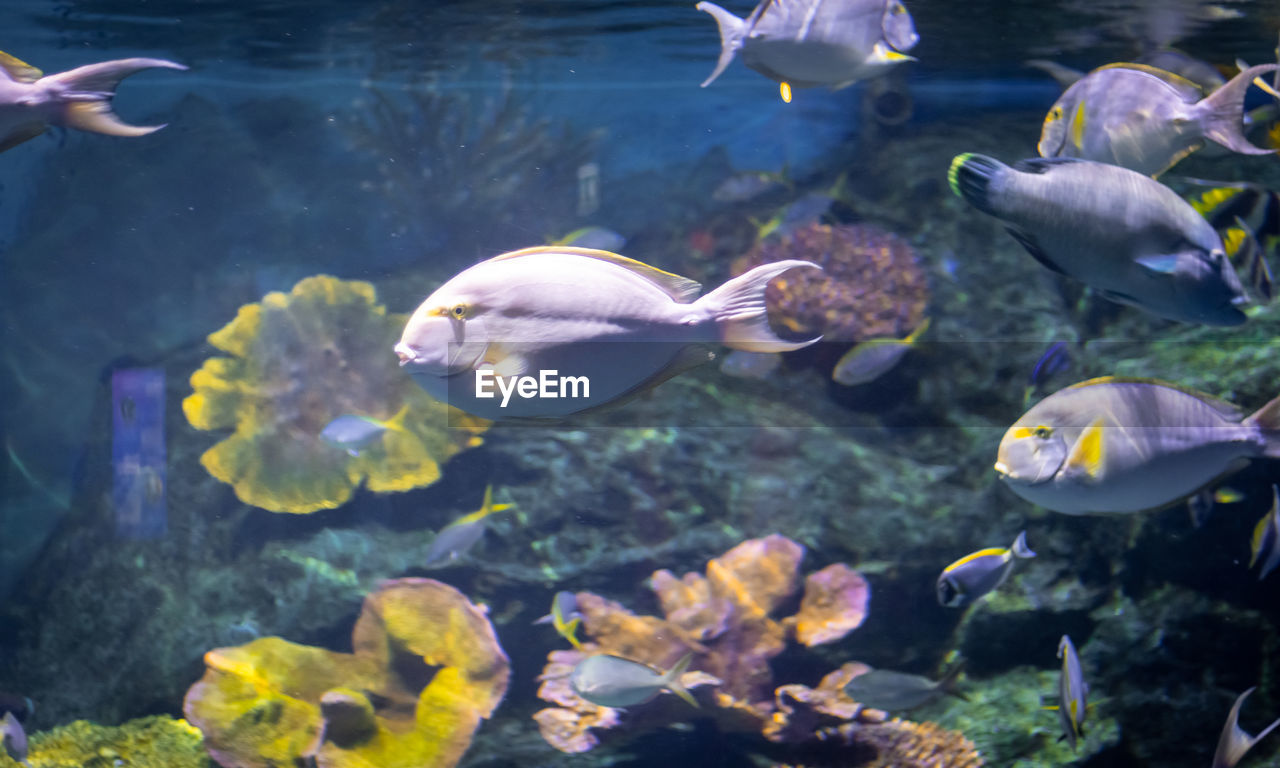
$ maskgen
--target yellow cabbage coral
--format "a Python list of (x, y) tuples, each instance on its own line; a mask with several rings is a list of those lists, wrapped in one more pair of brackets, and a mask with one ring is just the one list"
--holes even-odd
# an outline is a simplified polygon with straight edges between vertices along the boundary
[[(391, 349), (406, 318), (387, 314), (370, 284), (320, 275), (301, 280), (289, 293), (271, 292), (259, 303), (242, 306), (234, 320), (208, 337), (211, 344), (232, 356), (210, 358), (190, 377), (194, 393), (183, 401), (184, 414), (195, 428), (205, 430), (234, 428), (234, 433), (202, 454), (201, 463), (214, 477), (233, 486), (238, 497), (246, 503), (276, 512), (305, 513), (342, 505), (363, 480), (372, 491), (400, 491), (431, 484), (440, 477), (439, 464), (461, 450), (478, 445), (489, 422), (464, 414), (429, 397), (402, 372)], [(347, 413), (386, 420), (404, 409), (403, 429), (387, 430), (355, 457), (321, 439), (321, 433), (332, 420)]]

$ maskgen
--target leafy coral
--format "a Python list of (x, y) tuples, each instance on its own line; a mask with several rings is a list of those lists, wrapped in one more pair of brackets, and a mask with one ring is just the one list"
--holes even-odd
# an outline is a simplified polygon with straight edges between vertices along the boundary
[[(236, 432), (201, 455), (201, 463), (215, 478), (232, 485), (241, 501), (273, 511), (303, 513), (340, 506), (363, 480), (373, 491), (401, 491), (434, 483), (440, 476), (439, 464), (459, 451), (479, 444), (488, 423), (453, 410), (427, 396), (399, 368), (390, 350), (404, 318), (387, 314), (370, 284), (320, 275), (301, 280), (290, 293), (271, 292), (259, 303), (242, 306), (233, 322), (209, 336), (209, 343), (232, 356), (210, 358), (190, 377), (194, 393), (183, 401), (183, 410), (193, 427), (206, 430), (234, 427)], [(388, 420), (405, 408), (404, 430), (389, 429), (355, 457), (319, 438), (326, 425), (341, 414), (354, 414)]]
[(243, 646), (215, 649), (206, 654), (207, 674), (188, 691), (183, 711), (203, 731), (210, 755), (227, 768), (258, 768), (306, 763), (322, 768), (375, 765), (387, 768), (453, 765), (462, 757), (480, 720), (488, 718), (506, 693), (510, 665), (484, 612), (454, 588), (433, 580), (408, 578), (388, 581), (367, 597), (353, 633), (353, 654), (295, 644), (277, 637), (261, 638)]

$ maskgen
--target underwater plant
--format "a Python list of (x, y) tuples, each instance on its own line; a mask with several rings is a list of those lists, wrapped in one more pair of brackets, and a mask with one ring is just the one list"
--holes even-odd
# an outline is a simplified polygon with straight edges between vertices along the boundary
[[(955, 733), (887, 718), (885, 712), (863, 707), (843, 690), (849, 681), (870, 668), (853, 661), (826, 675), (816, 688), (795, 684), (775, 686), (769, 661), (783, 652), (790, 636), (808, 647), (839, 640), (866, 618), (870, 591), (864, 578), (844, 564), (834, 564), (807, 576), (798, 613), (778, 620), (770, 616), (793, 596), (799, 584), (799, 568), (805, 548), (778, 534), (742, 543), (707, 564), (706, 574), (688, 573), (679, 578), (661, 569), (648, 579), (662, 607), (664, 617), (635, 615), (619, 604), (585, 591), (575, 595), (584, 633), (583, 650), (556, 650), (549, 654), (538, 696), (556, 705), (533, 715), (545, 740), (559, 750), (572, 753), (592, 750), (606, 733), (632, 735), (693, 717), (711, 718), (725, 731), (757, 734), (778, 745), (809, 745), (829, 738), (827, 729), (845, 727), (844, 738), (857, 754), (882, 761), (849, 764), (926, 765), (927, 758), (914, 763), (902, 757), (912, 750), (931, 754), (944, 743), (970, 757), (955, 765), (981, 765), (971, 744)], [(705, 707), (697, 712), (672, 697), (661, 697), (641, 707), (620, 710), (596, 705), (579, 696), (569, 680), (573, 669), (583, 658), (604, 652), (665, 668), (692, 652), (692, 667), (678, 679)], [(888, 735), (899, 731), (922, 734), (914, 737)]]
[[(231, 355), (209, 358), (190, 378), (194, 392), (183, 401), (183, 410), (191, 425), (204, 431), (234, 427), (234, 433), (203, 453), (200, 463), (216, 478), (231, 485), (242, 502), (277, 512), (306, 513), (342, 505), (362, 481), (374, 492), (401, 491), (431, 484), (440, 478), (440, 464), (459, 451), (478, 445), (489, 422), (466, 415), (432, 399), (401, 372), (391, 348), (404, 319), (387, 313), (370, 284), (322, 275), (303, 279), (289, 293), (271, 292), (259, 303), (242, 306), (234, 320), (209, 336), (209, 343)], [(344, 414), (386, 420), (398, 415), (399, 428), (385, 430), (359, 451), (347, 451), (321, 438), (326, 426)]]
[(308, 765), (330, 768), (376, 765), (385, 768), (455, 765), (465, 752), (480, 721), (488, 718), (506, 693), (510, 666), (484, 610), (451, 586), (430, 579), (404, 578), (386, 581), (366, 597), (352, 636), (353, 653), (341, 653), (293, 643), (277, 637), (260, 638), (245, 645), (211, 650), (205, 655), (206, 673), (186, 694), (183, 713), (203, 732), (209, 755), (225, 768), (267, 768), (280, 765)]
[(888, 231), (868, 224), (829, 225), (813, 222), (780, 237), (766, 238), (732, 263), (732, 274), (741, 274), (758, 265), (786, 259), (801, 259), (820, 264), (825, 272), (794, 273), (771, 283), (766, 296), (771, 317), (799, 335), (822, 333), (825, 341), (850, 342), (873, 338), (904, 336), (921, 325), (930, 296), (927, 276), (913, 248), (904, 239)]

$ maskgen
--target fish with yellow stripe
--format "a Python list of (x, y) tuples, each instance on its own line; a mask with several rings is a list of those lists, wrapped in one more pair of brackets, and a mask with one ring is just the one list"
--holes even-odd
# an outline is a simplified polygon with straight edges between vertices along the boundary
[(1221, 234), (1227, 254), (1249, 273), (1249, 281), (1258, 295), (1268, 301), (1273, 295), (1273, 280), (1267, 259), (1280, 252), (1280, 193), (1255, 183), (1243, 182), (1222, 182), (1183, 177), (1184, 182), (1210, 188), (1199, 194), (1190, 194), (1186, 201)]
[(1251, 540), (1251, 559), (1248, 567), (1252, 568), (1258, 561), (1262, 563), (1258, 578), (1259, 582), (1280, 564), (1280, 489), (1273, 485), (1273, 502), (1269, 510), (1256, 524)]
[(487, 519), (490, 515), (512, 508), (514, 504), (493, 502), (492, 486), (486, 486), (481, 508), (476, 511), (458, 518), (441, 529), (434, 538), (424, 558), (424, 565), (430, 565), (443, 561), (452, 561), (465, 554), (483, 537)]
[(1014, 493), (1035, 504), (1067, 514), (1128, 513), (1161, 508), (1188, 497), (1220, 478), (1240, 469), (1255, 457), (1280, 458), (1280, 396), (1247, 417), (1238, 407), (1206, 394), (1153, 379), (1103, 377), (1079, 383), (1056, 392), (1033, 406), (1006, 431), (999, 446), (995, 470)]
[(937, 596), (941, 605), (949, 607), (962, 607), (970, 604), (986, 594), (995, 590), (1009, 577), (1016, 560), (1036, 557), (1026, 543), (1026, 534), (1023, 530), (1009, 548), (987, 548), (979, 550), (963, 557), (944, 568), (937, 581)]
[(1280, 69), (1280, 65), (1268, 64), (1247, 68), (1205, 97), (1202, 87), (1185, 78), (1150, 65), (1121, 62), (1097, 68), (1068, 88), (1050, 109), (1043, 124), (1038, 150), (1042, 157), (1076, 157), (1117, 165), (1156, 177), (1210, 140), (1240, 154), (1258, 155), (1273, 154), (1273, 150), (1256, 147), (1243, 134), (1243, 107), (1246, 91), (1258, 76)]
[(1087, 696), (1090, 688), (1084, 678), (1082, 667), (1075, 647), (1068, 635), (1063, 635), (1060, 641), (1057, 654), (1062, 663), (1059, 681), (1059, 701), (1058, 710), (1063, 729), (1063, 736), (1073, 751), (1076, 750), (1078, 742), (1084, 735), (1083, 727), (1087, 712)]

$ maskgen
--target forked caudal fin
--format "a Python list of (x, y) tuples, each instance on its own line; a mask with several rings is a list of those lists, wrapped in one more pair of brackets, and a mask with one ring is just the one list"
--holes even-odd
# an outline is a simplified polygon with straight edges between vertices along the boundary
[(693, 657), (692, 651), (685, 654), (663, 677), (665, 687), (671, 692), (695, 707), (700, 707), (690, 692), (680, 682), (680, 678), (688, 668)]
[(721, 37), (722, 49), (715, 68), (709, 77), (700, 86), (705, 88), (714, 81), (731, 63), (741, 45), (747, 29), (747, 22), (724, 9), (714, 3), (703, 0), (694, 7), (698, 10), (703, 11), (711, 15), (717, 23)]
[(163, 128), (164, 124), (153, 126), (135, 126), (122, 122), (109, 106), (120, 80), (137, 72), (152, 68), (163, 68), (186, 70), (185, 66), (166, 60), (147, 58), (131, 58), (91, 64), (44, 78), (60, 84), (64, 87), (62, 97), (66, 104), (65, 124), (78, 129), (110, 135), (129, 137), (142, 136)]
[(1239, 73), (1229, 81), (1197, 104), (1197, 110), (1202, 110), (1204, 136), (1238, 153), (1254, 155), (1272, 154), (1274, 150), (1259, 148), (1250, 143), (1243, 133), (1243, 105), (1246, 93), (1253, 80), (1263, 74), (1280, 69), (1280, 64), (1267, 64), (1251, 67)]
[(755, 352), (784, 352), (802, 348), (819, 340), (821, 336), (799, 341), (788, 341), (778, 336), (769, 326), (765, 296), (766, 287), (773, 278), (791, 269), (798, 268), (823, 269), (818, 265), (804, 260), (785, 260), (756, 267), (744, 274), (732, 279), (699, 299), (696, 303), (707, 306), (720, 331), (720, 341), (733, 349)]
[(1265, 440), (1264, 449), (1264, 455), (1270, 458), (1280, 458), (1280, 396), (1277, 396), (1257, 411), (1245, 419), (1245, 423), (1254, 424), (1259, 427)]

